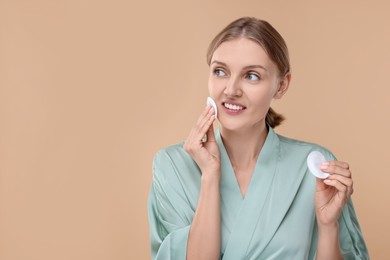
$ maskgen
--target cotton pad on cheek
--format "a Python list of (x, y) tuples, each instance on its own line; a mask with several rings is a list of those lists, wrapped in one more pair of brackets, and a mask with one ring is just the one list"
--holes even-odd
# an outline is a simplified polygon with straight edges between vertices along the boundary
[(207, 100), (207, 104), (209, 104), (214, 108), (215, 114), (215, 118), (217, 118), (217, 111), (218, 113), (217, 108), (217, 106), (214, 100), (210, 97), (208, 97)]
[(324, 156), (321, 152), (317, 151), (313, 151), (308, 155), (307, 160), (307, 165), (311, 173), (316, 177), (323, 179), (327, 178), (330, 175), (327, 173), (322, 172), (320, 168), (323, 162), (326, 162), (326, 160)]

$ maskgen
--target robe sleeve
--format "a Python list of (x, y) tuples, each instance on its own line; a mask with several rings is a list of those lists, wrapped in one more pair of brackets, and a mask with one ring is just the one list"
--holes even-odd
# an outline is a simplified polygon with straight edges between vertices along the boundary
[[(342, 254), (344, 260), (365, 260), (369, 259), (368, 251), (366, 246), (356, 214), (353, 205), (351, 198), (344, 207), (341, 215), (339, 219), (339, 242)], [(335, 156), (330, 152), (326, 151), (328, 160), (337, 160)]]
[(353, 205), (352, 200), (349, 200), (347, 204), (345, 205), (341, 216), (339, 220), (339, 235), (340, 245), (344, 260), (357, 260), (355, 259), (364, 260), (369, 259), (368, 251), (365, 243), (363, 237), (355, 212)]
[(189, 204), (184, 190), (181, 185), (178, 170), (168, 153), (163, 150), (156, 154), (153, 163), (153, 180), (148, 199), (148, 217), (150, 229), (151, 251), (152, 259), (159, 260), (178, 259), (176, 260), (186, 259), (186, 255), (188, 236), (193, 215), (193, 211)]

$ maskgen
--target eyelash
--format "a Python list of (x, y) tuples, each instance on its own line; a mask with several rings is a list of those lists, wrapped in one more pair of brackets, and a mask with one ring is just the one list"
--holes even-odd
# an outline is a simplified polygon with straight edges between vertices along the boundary
[(252, 75), (256, 77), (255, 81), (256, 80), (257, 81), (261, 79), (259, 75), (255, 73), (251, 72), (247, 73), (246, 77), (244, 77), (250, 80), (252, 80), (248, 78), (250, 77), (248, 76), (252, 76)]
[[(248, 72), (245, 76), (245, 78), (251, 81), (258, 81), (262, 78), (256, 73), (252, 72)], [(216, 68), (213, 70), (213, 74), (218, 77), (222, 77), (226, 76), (226, 74), (224, 70), (220, 68)], [(254, 76), (257, 78), (255, 79), (249, 79), (249, 76)], [(223, 73), (225, 75), (219, 75), (219, 73)]]
[[(213, 71), (214, 75), (218, 76), (216, 77), (221, 77), (226, 76), (226, 73), (224, 72), (225, 71), (219, 68), (215, 68)], [(221, 72), (225, 74), (225, 75), (222, 76), (220, 75), (217, 74)]]

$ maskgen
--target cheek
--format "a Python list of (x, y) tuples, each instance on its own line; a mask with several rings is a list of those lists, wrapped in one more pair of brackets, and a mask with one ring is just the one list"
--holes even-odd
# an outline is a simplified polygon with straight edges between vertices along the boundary
[(269, 109), (270, 106), (273, 98), (273, 91), (267, 90), (267, 88), (261, 88), (261, 90), (257, 89), (256, 91), (247, 91), (247, 97), (251, 99), (251, 103), (255, 105), (256, 109), (255, 108), (255, 113), (259, 113), (262, 114)]

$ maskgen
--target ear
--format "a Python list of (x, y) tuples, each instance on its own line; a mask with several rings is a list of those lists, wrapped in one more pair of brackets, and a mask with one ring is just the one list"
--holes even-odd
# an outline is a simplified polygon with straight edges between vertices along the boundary
[(281, 78), (278, 84), (278, 89), (274, 96), (274, 99), (279, 99), (283, 97), (283, 96), (287, 91), (288, 90), (291, 79), (291, 73), (289, 72), (282, 78)]

